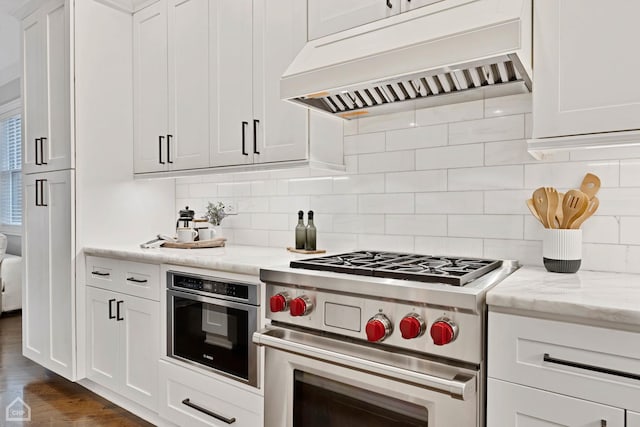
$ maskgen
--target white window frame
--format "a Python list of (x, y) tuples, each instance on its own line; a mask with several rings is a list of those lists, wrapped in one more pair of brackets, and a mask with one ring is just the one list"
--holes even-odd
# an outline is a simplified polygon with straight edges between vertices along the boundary
[[(24, 117), (21, 100), (19, 99), (0, 105), (0, 121), (16, 115), (20, 115), (22, 119), (22, 123), (24, 124)], [(23, 225), (16, 225), (2, 224), (0, 221), (0, 233), (18, 236), (22, 236), (22, 231)], [(24, 222), (24, 198), (23, 196), (22, 210), (23, 224)], [(24, 136), (24, 125), (22, 135)], [(24, 193), (24, 186), (23, 191)]]

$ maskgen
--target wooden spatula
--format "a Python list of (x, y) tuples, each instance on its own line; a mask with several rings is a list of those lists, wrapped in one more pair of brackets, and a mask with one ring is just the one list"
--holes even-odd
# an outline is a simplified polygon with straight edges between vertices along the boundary
[(548, 228), (557, 228), (561, 225), (556, 223), (556, 213), (558, 209), (559, 200), (558, 193), (556, 189), (552, 187), (544, 187), (547, 198), (547, 210)]
[(591, 173), (587, 173), (584, 178), (580, 187), (580, 191), (587, 195), (589, 200), (593, 199), (600, 188), (601, 184), (599, 177)]
[(550, 228), (549, 225), (549, 216), (547, 194), (544, 187), (542, 187), (537, 189), (533, 192), (532, 199), (534, 203), (534, 206), (540, 218), (542, 223), (546, 228)]
[(572, 189), (566, 193), (563, 199), (563, 221), (560, 228), (565, 229), (571, 228), (571, 224), (579, 217), (582, 215), (589, 205), (589, 200), (587, 195), (581, 191)]
[(558, 197), (558, 202), (557, 209), (555, 215), (555, 219), (558, 226), (558, 228), (560, 228), (562, 224), (563, 220), (563, 211), (562, 204), (564, 196), (564, 193), (559, 192), (557, 193)]
[(589, 201), (587, 209), (577, 218), (570, 224), (570, 229), (579, 229), (586, 219), (590, 218), (595, 212), (599, 206), (599, 198), (595, 197)]
[(544, 223), (542, 219), (538, 213), (536, 209), (534, 204), (533, 199), (528, 199), (526, 202), (527, 205), (533, 216), (537, 219), (544, 225)]

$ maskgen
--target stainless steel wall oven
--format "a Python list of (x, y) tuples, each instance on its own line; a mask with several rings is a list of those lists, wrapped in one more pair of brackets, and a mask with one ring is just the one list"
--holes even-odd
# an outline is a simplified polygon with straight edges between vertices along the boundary
[(258, 386), (258, 347), (250, 340), (259, 325), (259, 301), (258, 284), (244, 283), (215, 277), (175, 271), (168, 271), (167, 276), (167, 355), (172, 358), (198, 366), (256, 387)]

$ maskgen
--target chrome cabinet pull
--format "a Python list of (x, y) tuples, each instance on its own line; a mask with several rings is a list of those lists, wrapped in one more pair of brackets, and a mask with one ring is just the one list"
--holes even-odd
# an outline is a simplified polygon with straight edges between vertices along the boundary
[(637, 380), (640, 380), (640, 375), (596, 366), (571, 361), (552, 357), (546, 352), (543, 357), (543, 361), (549, 363), (577, 368), (601, 373)]
[(130, 277), (125, 280), (136, 283), (146, 283), (149, 281), (146, 279), (137, 279), (133, 277)]
[(117, 317), (113, 315), (113, 312), (112, 303), (116, 301), (116, 299), (111, 299), (108, 301), (109, 307), (109, 319), (114, 319)]
[(215, 413), (209, 410), (191, 402), (189, 398), (187, 398), (182, 401), (182, 405), (183, 404), (196, 410), (228, 424), (232, 424), (235, 423), (236, 419), (235, 417), (229, 418)]

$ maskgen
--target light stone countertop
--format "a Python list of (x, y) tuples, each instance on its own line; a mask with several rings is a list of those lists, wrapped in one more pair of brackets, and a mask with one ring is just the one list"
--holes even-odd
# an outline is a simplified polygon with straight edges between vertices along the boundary
[(324, 256), (326, 254), (307, 255), (290, 253), (284, 248), (272, 248), (236, 245), (229, 245), (221, 248), (179, 249), (159, 248), (145, 249), (133, 246), (111, 247), (85, 247), (83, 252), (87, 255), (122, 259), (134, 261), (161, 264), (169, 264), (186, 266), (258, 276), (260, 268), (271, 266), (287, 266), (291, 260), (312, 257)]
[(487, 293), (487, 304), (493, 309), (508, 309), (512, 312), (520, 310), (549, 315), (583, 319), (590, 321), (640, 326), (640, 275), (605, 272), (579, 271), (575, 274), (548, 273), (544, 268), (522, 267)]

